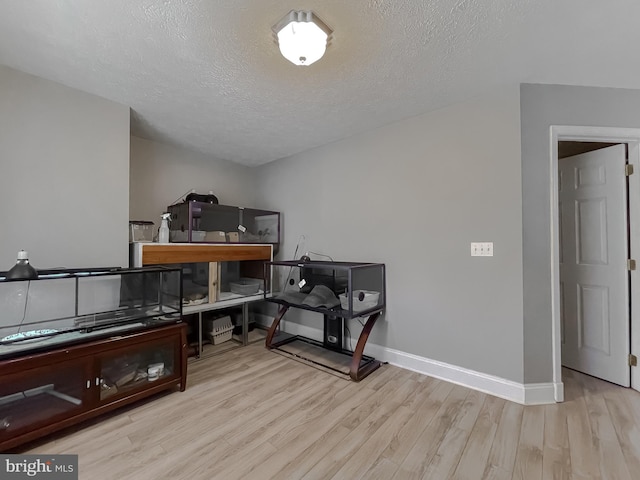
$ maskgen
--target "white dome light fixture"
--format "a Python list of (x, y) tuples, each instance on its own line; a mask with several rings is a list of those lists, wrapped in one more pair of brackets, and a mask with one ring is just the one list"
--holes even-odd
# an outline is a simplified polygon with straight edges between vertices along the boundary
[(311, 11), (296, 11), (292, 10), (272, 28), (281, 52), (284, 57), (295, 65), (304, 66), (310, 65), (322, 58), (331, 39), (333, 31)]

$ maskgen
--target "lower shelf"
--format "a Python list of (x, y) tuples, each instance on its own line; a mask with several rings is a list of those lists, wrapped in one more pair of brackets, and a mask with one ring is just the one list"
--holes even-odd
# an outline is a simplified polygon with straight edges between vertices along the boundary
[(54, 419), (68, 414), (80, 405), (79, 401), (70, 401), (52, 394), (48, 391), (42, 391), (44, 392), (31, 396), (24, 397), (17, 401), (5, 404), (2, 410), (3, 433), (10, 435), (12, 431), (19, 431), (30, 424), (43, 422), (47, 420)]
[[(242, 335), (233, 335), (231, 339), (218, 345), (214, 345), (210, 343), (203, 343), (203, 349), (202, 353), (198, 358), (197, 353), (197, 341), (190, 345), (189, 356), (192, 361), (201, 358), (206, 358), (210, 356), (218, 355), (237, 348), (242, 347)], [(248, 344), (259, 342), (264, 342), (266, 335), (266, 331), (258, 328), (248, 332)]]
[[(371, 314), (367, 319), (360, 334), (354, 351), (340, 350), (329, 350), (350, 358), (348, 375), (352, 380), (358, 382), (380, 367), (381, 363), (371, 357), (364, 355), (364, 350), (369, 334), (381, 312), (379, 311)], [(322, 343), (300, 336), (282, 335), (278, 330), (280, 322), (291, 306), (292, 305), (282, 305), (273, 320), (269, 329), (265, 342), (265, 346), (269, 349), (281, 349), (282, 346), (297, 340), (301, 340), (324, 348)], [(326, 365), (307, 358), (302, 354), (293, 354), (312, 363), (317, 363), (326, 367)], [(340, 373), (345, 373), (339, 368), (328, 367)], [(325, 318), (325, 329), (326, 327), (326, 316)]]
[[(353, 358), (353, 352), (346, 350), (339, 351), (325, 348), (322, 342), (300, 336), (288, 336), (284, 338), (277, 338), (275, 344), (272, 349), (294, 359), (329, 372), (350, 378)], [(363, 355), (359, 365), (358, 370), (365, 370), (370, 372), (378, 368), (381, 364), (375, 358)]]

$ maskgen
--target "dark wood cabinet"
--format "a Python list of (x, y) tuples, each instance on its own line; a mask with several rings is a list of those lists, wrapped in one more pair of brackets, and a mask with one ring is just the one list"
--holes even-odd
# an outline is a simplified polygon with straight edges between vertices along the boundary
[(179, 387), (183, 392), (186, 386), (187, 356), (186, 325), (181, 323), (104, 338), (40, 353), (0, 360), (0, 451), (5, 452), (27, 442), (32, 441), (58, 430), (167, 389)]

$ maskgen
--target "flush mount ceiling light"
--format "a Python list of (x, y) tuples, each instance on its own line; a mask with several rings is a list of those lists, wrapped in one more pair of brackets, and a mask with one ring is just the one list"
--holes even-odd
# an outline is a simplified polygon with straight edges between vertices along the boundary
[(292, 11), (272, 27), (281, 52), (285, 58), (296, 65), (305, 66), (311, 65), (323, 56), (331, 39), (332, 30), (311, 11)]

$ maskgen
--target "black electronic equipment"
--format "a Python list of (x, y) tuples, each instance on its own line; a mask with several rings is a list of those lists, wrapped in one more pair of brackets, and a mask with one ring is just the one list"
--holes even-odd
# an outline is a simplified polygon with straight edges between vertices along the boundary
[(344, 319), (341, 317), (337, 317), (324, 314), (324, 335), (323, 344), (325, 348), (333, 350), (342, 351), (343, 346)]

